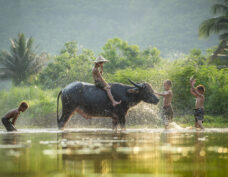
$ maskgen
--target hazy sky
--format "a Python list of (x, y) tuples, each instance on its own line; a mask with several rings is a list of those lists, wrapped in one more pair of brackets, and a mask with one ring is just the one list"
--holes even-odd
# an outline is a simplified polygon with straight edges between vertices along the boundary
[(198, 40), (198, 28), (200, 23), (207, 18), (212, 17), (210, 9), (212, 2), (208, 0), (151, 0), (32, 0), (0, 0), (0, 49), (8, 49), (9, 45), (9, 38), (16, 37), (18, 32), (23, 32), (27, 36), (33, 36), (41, 51), (45, 51), (51, 53), (58, 53), (66, 41), (76, 41), (81, 45), (87, 48), (100, 52), (103, 45), (111, 38), (117, 37), (129, 41), (130, 44), (136, 44), (144, 48), (150, 46), (157, 47), (161, 52), (163, 56), (173, 52), (187, 52), (193, 48), (200, 48), (204, 51), (206, 48), (214, 46), (218, 43), (217, 37), (213, 37), (208, 40)]

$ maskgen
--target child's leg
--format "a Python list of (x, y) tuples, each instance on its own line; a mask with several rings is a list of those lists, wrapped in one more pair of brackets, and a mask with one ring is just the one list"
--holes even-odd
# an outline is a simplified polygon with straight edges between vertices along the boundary
[(162, 114), (162, 118), (165, 129), (168, 129), (169, 122), (168, 118), (168, 114), (167, 109), (166, 107), (163, 107)]
[(199, 127), (197, 122), (195, 122), (195, 128), (198, 128)]
[(199, 128), (204, 129), (202, 122), (202, 120), (198, 120), (198, 124)]
[(2, 118), (2, 122), (5, 127), (7, 131), (16, 131), (16, 129), (13, 125), (9, 120), (10, 119), (4, 118)]
[(118, 102), (114, 100), (113, 95), (112, 97), (111, 91), (109, 87), (106, 87), (105, 90), (108, 96), (111, 101), (113, 106), (115, 107), (117, 105), (121, 103), (121, 101)]

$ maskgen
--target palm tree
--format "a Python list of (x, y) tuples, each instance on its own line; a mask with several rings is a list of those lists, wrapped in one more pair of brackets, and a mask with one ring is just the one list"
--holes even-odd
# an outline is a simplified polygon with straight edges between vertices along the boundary
[(216, 4), (215, 3), (212, 7), (213, 14), (216, 15), (216, 16), (207, 20), (206, 20), (200, 25), (199, 30), (199, 36), (202, 37), (208, 37), (212, 34), (219, 34), (220, 43), (212, 56), (212, 60), (221, 56), (227, 61), (228, 59), (228, 15), (228, 0), (220, 0), (220, 3)]
[(36, 51), (33, 46), (33, 38), (31, 37), (28, 39), (26, 39), (24, 34), (23, 33), (19, 33), (17, 39), (10, 39), (11, 46), (10, 47), (10, 52), (5, 51), (1, 51), (0, 54), (0, 63), (4, 65), (7, 69), (6, 76), (12, 79), (16, 85), (20, 84), (22, 81), (26, 82), (29, 77), (39, 72), (42, 67), (44, 63), (44, 58), (45, 58), (44, 54), (40, 54), (40, 55), (36, 54)]

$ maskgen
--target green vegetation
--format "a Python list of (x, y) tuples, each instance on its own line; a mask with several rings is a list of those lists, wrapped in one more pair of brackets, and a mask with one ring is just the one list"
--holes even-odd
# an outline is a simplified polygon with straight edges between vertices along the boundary
[[(228, 0), (221, 0), (217, 2), (219, 3), (213, 5), (212, 8), (213, 14), (216, 16), (214, 17), (204, 21), (200, 26), (199, 31), (199, 35), (203, 37), (208, 37), (212, 34), (219, 34), (220, 43), (219, 44), (212, 57), (212, 59), (218, 64), (228, 65), (228, 55), (227, 51), (228, 45)], [(217, 60), (214, 59), (218, 58), (217, 59)]]
[(81, 51), (79, 51), (78, 46), (75, 42), (70, 42), (66, 43), (59, 56), (54, 57), (53, 62), (50, 62), (44, 70), (40, 73), (39, 77), (38, 82), (42, 87), (47, 89), (59, 87), (63, 87), (68, 84), (76, 80), (81, 81), (93, 82), (92, 81), (91, 73), (92, 67), (92, 62), (94, 58), (94, 54), (91, 50), (85, 49)]
[[(205, 122), (207, 122), (207, 117), (209, 117), (208, 121), (213, 122), (215, 126), (224, 126), (227, 119), (228, 112), (227, 108), (228, 102), (228, 69), (217, 69), (216, 65), (209, 64), (211, 51), (209, 49), (207, 54), (203, 55), (201, 51), (197, 49), (192, 50), (189, 54), (173, 61), (160, 58), (159, 49), (151, 48), (140, 51), (138, 45), (130, 45), (125, 41), (115, 38), (107, 42), (103, 48), (103, 55), (112, 61), (107, 64), (104, 77), (109, 82), (117, 82), (129, 84), (127, 77), (137, 82), (149, 82), (156, 91), (163, 91), (163, 81), (167, 79), (171, 79), (173, 83), (173, 105), (177, 122), (188, 125), (193, 123), (194, 119), (192, 115), (192, 110), (194, 107), (194, 98), (190, 93), (189, 78), (192, 76), (197, 79), (197, 84), (202, 84), (206, 86), (205, 100), (206, 117)], [(59, 56), (50, 57), (49, 63), (37, 76), (37, 80), (28, 84), (32, 86), (22, 85), (18, 87), (14, 87), (9, 91), (0, 91), (1, 100), (0, 103), (1, 109), (0, 114), (2, 115), (10, 109), (17, 106), (23, 100), (29, 101), (30, 109), (23, 115), (29, 120), (34, 120), (36, 125), (43, 125), (47, 126), (48, 121), (50, 126), (55, 126), (56, 112), (56, 101), (59, 90), (71, 82), (78, 80), (92, 83), (92, 76), (91, 71), (95, 57), (93, 51), (86, 49), (80, 51), (76, 42), (67, 42), (64, 46)], [(135, 109), (128, 116), (130, 126), (151, 125), (161, 126), (160, 122), (159, 109), (155, 106), (144, 109), (144, 106), (139, 106)], [(83, 119), (75, 120), (77, 125), (86, 125)], [(102, 126), (108, 123), (105, 119), (95, 123)], [(133, 69), (132, 66), (138, 67)], [(147, 61), (150, 65), (146, 65)], [(141, 117), (140, 121), (137, 117)], [(206, 123), (206, 127), (210, 125)], [(91, 121), (89, 126), (92, 126)]]
[(139, 46), (135, 45), (129, 45), (127, 41), (124, 41), (118, 38), (113, 38), (115, 39), (111, 39), (104, 45), (103, 50), (101, 54), (103, 57), (108, 58), (109, 62), (106, 64), (105, 71), (108, 71), (109, 73), (113, 73), (118, 70), (123, 69), (125, 69), (129, 67), (134, 68), (139, 67), (145, 69), (154, 67), (155, 64), (159, 63), (161, 59), (159, 50), (155, 48), (149, 47), (142, 51), (141, 52)]
[[(224, 128), (228, 127), (228, 119), (223, 116), (207, 115), (205, 115), (205, 119), (204, 123), (203, 123), (205, 127), (210, 128)], [(182, 127), (194, 127), (195, 122), (194, 117), (193, 115), (189, 115), (187, 114), (185, 115), (174, 117), (174, 122), (176, 122)]]
[(29, 87), (14, 87), (9, 91), (0, 91), (0, 104), (1, 108), (0, 111), (0, 115), (2, 116), (11, 109), (16, 108), (19, 106), (20, 102), (24, 101), (28, 102), (29, 106), (29, 109), (21, 116), (24, 118), (17, 120), (23, 122), (22, 125), (41, 125), (50, 126), (54, 124), (53, 119), (56, 115), (56, 96), (58, 93), (60, 89), (50, 90), (48, 90), (44, 91), (39, 88), (35, 86), (31, 86)]
[(27, 41), (24, 34), (23, 33), (19, 33), (17, 39), (10, 39), (11, 45), (9, 54), (7, 51), (1, 51), (0, 56), (0, 63), (4, 65), (7, 69), (7, 72), (5, 73), (6, 77), (12, 78), (15, 84), (15, 85), (19, 85), (22, 82), (27, 82), (29, 78), (36, 74), (41, 70), (44, 63), (45, 56), (44, 54), (40, 55), (36, 54), (36, 52), (34, 48), (33, 39), (31, 36)]

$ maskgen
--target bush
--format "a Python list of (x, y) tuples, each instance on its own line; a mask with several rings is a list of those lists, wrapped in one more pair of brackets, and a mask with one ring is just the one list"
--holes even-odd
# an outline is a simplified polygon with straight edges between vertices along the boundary
[[(0, 91), (0, 98), (1, 96), (0, 105), (1, 109), (0, 110), (0, 115), (3, 116), (10, 110), (18, 107), (21, 102), (25, 101), (29, 104), (29, 108), (26, 112), (22, 114), (23, 118), (18, 120), (24, 124), (22, 125), (26, 124), (32, 120), (39, 123), (38, 125), (42, 125), (41, 124), (45, 125), (45, 121), (47, 121), (48, 120), (43, 120), (44, 117), (47, 117), (47, 115), (55, 115), (56, 111), (56, 101), (58, 93), (60, 89), (50, 90), (48, 90), (44, 91), (39, 88), (35, 86), (30, 86), (32, 87), (15, 87), (8, 91)], [(52, 116), (48, 119), (54, 120)]]
[(173, 68), (168, 72), (173, 83), (173, 94), (174, 92), (173, 102), (175, 109), (183, 113), (190, 112), (194, 107), (194, 97), (190, 93), (190, 86), (189, 81), (190, 77), (194, 76), (197, 81), (196, 85), (200, 84), (204, 85), (206, 89), (205, 96), (205, 109), (207, 113), (214, 114), (223, 114), (228, 115), (227, 104), (228, 106), (228, 74), (227, 69), (218, 70), (215, 66), (200, 65), (196, 67), (191, 65), (182, 65), (178, 64), (171, 67)]

